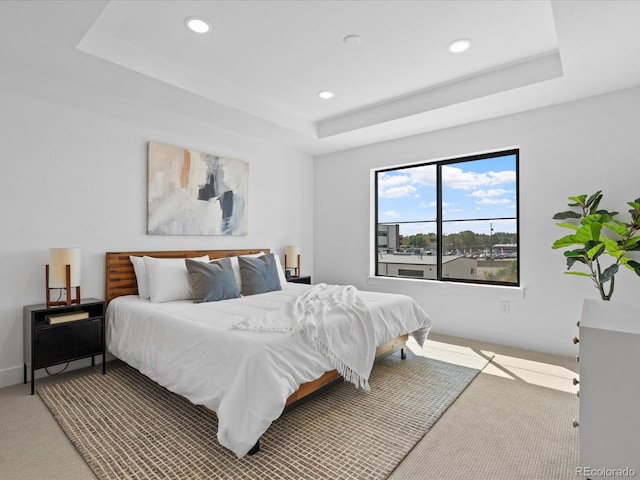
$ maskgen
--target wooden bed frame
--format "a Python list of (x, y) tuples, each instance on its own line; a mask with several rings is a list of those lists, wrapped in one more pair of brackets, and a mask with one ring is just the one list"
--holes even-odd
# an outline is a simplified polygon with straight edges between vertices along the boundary
[(133, 265), (130, 260), (129, 256), (149, 256), (159, 258), (179, 258), (200, 257), (208, 254), (210, 259), (214, 259), (233, 256), (256, 254), (261, 252), (270, 253), (269, 249), (242, 249), (238, 250), (187, 250), (165, 251), (143, 251), (121, 252), (106, 252), (106, 293), (105, 299), (107, 304), (113, 299), (120, 296), (138, 294), (137, 283)]
[[(149, 256), (159, 258), (179, 258), (200, 257), (206, 255), (211, 259), (260, 253), (270, 253), (270, 249), (240, 249), (236, 250), (191, 250), (155, 251), (106, 252), (106, 281), (105, 298), (107, 304), (116, 297), (127, 295), (138, 295), (137, 283), (133, 266), (130, 260), (129, 256)], [(285, 411), (289, 410), (302, 402), (342, 381), (342, 377), (335, 369), (324, 374), (318, 379), (301, 385), (288, 399), (285, 406)], [(401, 357), (406, 359), (404, 349), (409, 335), (402, 335), (379, 347), (376, 352), (376, 359), (384, 357), (397, 351), (401, 351)], [(250, 455), (259, 451), (259, 442), (250, 453)]]

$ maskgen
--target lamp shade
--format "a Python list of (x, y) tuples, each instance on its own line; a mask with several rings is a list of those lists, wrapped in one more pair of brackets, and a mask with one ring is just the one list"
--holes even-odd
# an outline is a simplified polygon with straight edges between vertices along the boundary
[(298, 259), (299, 251), (297, 246), (290, 245), (285, 248), (286, 263), (285, 268), (297, 268), (299, 267), (298, 263)]
[(71, 286), (74, 287), (80, 286), (81, 280), (81, 257), (79, 248), (51, 248), (49, 251), (49, 288), (66, 288), (66, 265), (70, 265), (71, 269)]

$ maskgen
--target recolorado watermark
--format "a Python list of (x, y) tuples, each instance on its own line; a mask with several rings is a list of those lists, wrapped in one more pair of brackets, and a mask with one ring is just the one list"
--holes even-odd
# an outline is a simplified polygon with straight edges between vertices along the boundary
[(581, 467), (576, 467), (576, 475), (585, 478), (601, 478), (605, 477), (610, 478), (629, 478), (636, 477), (636, 469), (627, 467), (625, 468), (603, 468)]

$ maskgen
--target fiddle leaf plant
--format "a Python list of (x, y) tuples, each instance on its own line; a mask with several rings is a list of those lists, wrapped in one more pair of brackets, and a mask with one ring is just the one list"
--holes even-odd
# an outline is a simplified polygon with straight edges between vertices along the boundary
[[(572, 230), (571, 234), (561, 237), (552, 244), (553, 249), (569, 249), (564, 252), (567, 265), (567, 274), (589, 277), (597, 288), (603, 300), (610, 300), (614, 290), (616, 273), (621, 265), (633, 271), (640, 277), (640, 263), (631, 258), (630, 253), (640, 251), (640, 198), (628, 203), (629, 207), (630, 221), (626, 223), (617, 219), (618, 212), (610, 212), (599, 208), (603, 196), (600, 190), (592, 195), (581, 195), (569, 198), (572, 209), (554, 214), (553, 219), (563, 221), (557, 224), (559, 227)], [(585, 266), (587, 271), (570, 271), (576, 264)]]

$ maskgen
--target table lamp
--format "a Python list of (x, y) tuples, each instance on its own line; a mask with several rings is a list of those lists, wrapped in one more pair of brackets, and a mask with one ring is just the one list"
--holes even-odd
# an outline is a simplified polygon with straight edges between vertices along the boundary
[(285, 253), (284, 257), (285, 261), (285, 269), (293, 270), (293, 276), (296, 277), (300, 276), (300, 255), (297, 246), (290, 245), (285, 248)]
[[(80, 303), (81, 260), (79, 248), (51, 248), (49, 251), (49, 264), (46, 265), (46, 304), (47, 308), (54, 306), (60, 306)], [(64, 289), (66, 294), (64, 301), (52, 301), (50, 291), (53, 289)], [(75, 287), (75, 298), (72, 298), (72, 287)]]

